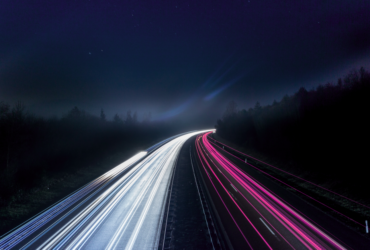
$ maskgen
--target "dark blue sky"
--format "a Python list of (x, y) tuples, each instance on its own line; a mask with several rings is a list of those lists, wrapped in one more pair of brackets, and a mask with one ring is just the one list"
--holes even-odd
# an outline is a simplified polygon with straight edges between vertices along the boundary
[(353, 68), (370, 67), (370, 7), (370, 1), (341, 0), (278, 1), (274, 0), (176, 1), (123, 1), (96, 0), (76, 1), (44, 1), (2, 0), (0, 4), (0, 100), (11, 104), (17, 101), (23, 101), (30, 111), (42, 115), (61, 115), (75, 106), (97, 115), (102, 107), (110, 119), (115, 113), (125, 114), (127, 110), (138, 111), (139, 117), (148, 112), (152, 113), (153, 118), (162, 119), (179, 116), (212, 126), (224, 110), (227, 102), (234, 99), (240, 108), (249, 108), (258, 100), (264, 105), (281, 99), (284, 94), (291, 94), (303, 86), (309, 89), (318, 84), (336, 80)]

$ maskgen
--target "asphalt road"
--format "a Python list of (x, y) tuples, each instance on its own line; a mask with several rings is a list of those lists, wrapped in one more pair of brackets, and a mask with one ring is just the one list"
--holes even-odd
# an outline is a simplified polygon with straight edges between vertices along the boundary
[(0, 238), (0, 249), (130, 249), (153, 249), (158, 246), (168, 185), (182, 145), (191, 137), (202, 132), (198, 131), (187, 133), (170, 138), (150, 148), (145, 152), (141, 152), (49, 208), (22, 225)]
[(357, 234), (334, 219), (302, 201), (298, 197), (283, 189), (274, 183), (258, 174), (243, 170), (230, 160), (208, 141), (207, 135), (199, 135), (196, 140), (197, 162), (212, 200), (220, 217), (228, 238), (234, 249), (369, 249), (370, 244), (366, 239)]

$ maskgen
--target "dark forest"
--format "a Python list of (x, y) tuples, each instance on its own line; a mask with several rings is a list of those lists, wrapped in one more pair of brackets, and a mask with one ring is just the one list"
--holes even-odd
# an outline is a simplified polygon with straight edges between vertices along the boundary
[(318, 86), (314, 89), (308, 91), (304, 88), (300, 88), (294, 95), (283, 97), (281, 101), (274, 101), (272, 105), (262, 106), (257, 102), (253, 108), (238, 110), (235, 102), (230, 102), (222, 119), (217, 121), (216, 127), (218, 135), (244, 148), (257, 150), (280, 161), (283, 168), (299, 175), (309, 176), (309, 178), (317, 183), (361, 199), (367, 197), (364, 192), (367, 188), (368, 177), (366, 164), (367, 160), (367, 144), (370, 138), (370, 120), (368, 116), (370, 88), (370, 74), (362, 68), (358, 70), (353, 70), (343, 78), (338, 79), (337, 84), (329, 83)]
[[(370, 73), (361, 68), (350, 72), (345, 78), (339, 79), (336, 84), (328, 83), (308, 91), (302, 87), (292, 96), (285, 95), (280, 102), (274, 101), (272, 105), (262, 106), (257, 102), (253, 108), (238, 110), (236, 102), (230, 102), (222, 118), (216, 123), (217, 135), (241, 147), (260, 152), (281, 162), (280, 166), (295, 174), (306, 177), (315, 182), (359, 200), (367, 199), (363, 194), (367, 184), (366, 165), (366, 144), (370, 138), (369, 132), (370, 122), (367, 118), (368, 104), (367, 98), (370, 93)], [(63, 192), (73, 191), (67, 188), (52, 199), (27, 211), (18, 211), (10, 216), (9, 211), (15, 211), (14, 206), (23, 202), (30, 192), (37, 193), (40, 188), (45, 190), (45, 180), (56, 180), (61, 181), (69, 175), (75, 180), (78, 171), (118, 152), (135, 153), (131, 150), (143, 150), (161, 140), (189, 129), (189, 124), (183, 122), (152, 122), (148, 113), (142, 121), (138, 121), (138, 115), (129, 111), (124, 117), (117, 114), (109, 121), (102, 109), (99, 115), (93, 115), (75, 107), (60, 118), (43, 118), (29, 113), (24, 105), (20, 102), (13, 106), (1, 101), (0, 106), (0, 196), (1, 217), (10, 220), (0, 227), (0, 231), (4, 232), (36, 212), (63, 197)], [(76, 189), (86, 181), (81, 179), (81, 183), (71, 188)], [(45, 194), (40, 194), (40, 200), (46, 199)], [(94, 166), (95, 170), (102, 167)]]
[(115, 115), (111, 121), (107, 120), (102, 109), (99, 116), (95, 116), (75, 107), (60, 119), (56, 118), (46, 119), (28, 113), (25, 106), (21, 103), (11, 106), (5, 103), (0, 103), (0, 192), (1, 202), (6, 204), (16, 195), (23, 193), (30, 188), (38, 186), (41, 180), (63, 172), (76, 170), (76, 161), (84, 165), (119, 151), (124, 151), (130, 146), (145, 150), (144, 146), (149, 146), (160, 140), (179, 132), (169, 123), (150, 121), (150, 113), (142, 121), (138, 121), (136, 112), (132, 114), (129, 110), (126, 117)]

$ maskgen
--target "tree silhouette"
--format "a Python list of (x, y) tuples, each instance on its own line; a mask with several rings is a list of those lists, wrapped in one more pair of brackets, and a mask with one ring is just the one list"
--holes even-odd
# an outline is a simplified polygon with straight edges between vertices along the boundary
[(100, 114), (100, 118), (102, 121), (106, 121), (106, 116), (103, 109), (102, 108)]
[(370, 140), (370, 120), (367, 115), (369, 107), (368, 98), (370, 94), (370, 74), (363, 67), (359, 70), (352, 70), (343, 79), (339, 78), (337, 84), (328, 83), (324, 85), (320, 84), (316, 88), (309, 91), (302, 87), (293, 96), (286, 95), (278, 102), (274, 100), (273, 105), (261, 106), (258, 101), (252, 109), (237, 111), (235, 103), (228, 103), (222, 119), (217, 120), (216, 127), (218, 135), (239, 145), (252, 148), (277, 158), (282, 161), (295, 162), (305, 171), (313, 172), (318, 176), (323, 176), (327, 173), (334, 178), (342, 180), (360, 178), (352, 171), (345, 171), (348, 166), (360, 165), (367, 161), (366, 157), (367, 153), (363, 146)]
[(254, 112), (260, 112), (262, 109), (262, 107), (258, 101), (257, 101), (254, 107)]
[(120, 116), (116, 113), (113, 118), (113, 121), (116, 123), (123, 123), (123, 121)]
[[(0, 204), (7, 204), (6, 201), (11, 201), (13, 196), (20, 190), (26, 191), (43, 183), (43, 180), (67, 171), (75, 172), (76, 162), (78, 166), (89, 165), (96, 160), (105, 157), (113, 152), (121, 152), (125, 148), (137, 147), (161, 140), (172, 135), (182, 132), (181, 126), (172, 125), (168, 123), (153, 122), (149, 124), (150, 112), (146, 117), (146, 122), (138, 124), (137, 119), (137, 112), (132, 117), (131, 110), (127, 112), (126, 122), (130, 126), (123, 126), (123, 119), (116, 113), (111, 121), (107, 120), (102, 108), (100, 114), (95, 116), (84, 111), (75, 106), (62, 118), (44, 119), (28, 113), (21, 101), (12, 106), (0, 101)], [(106, 122), (101, 122), (103, 117)]]
[(235, 101), (230, 101), (227, 106), (225, 111), (223, 115), (223, 118), (226, 118), (231, 116), (237, 113), (237, 105)]
[(137, 124), (138, 120), (138, 116), (136, 110), (133, 115), (132, 120), (133, 124)]
[(132, 125), (133, 123), (133, 118), (131, 114), (131, 111), (127, 111), (127, 113), (125, 123), (128, 125)]
[(82, 115), (82, 113), (77, 107), (76, 105), (68, 114), (67, 117), (71, 119), (77, 119), (81, 117)]

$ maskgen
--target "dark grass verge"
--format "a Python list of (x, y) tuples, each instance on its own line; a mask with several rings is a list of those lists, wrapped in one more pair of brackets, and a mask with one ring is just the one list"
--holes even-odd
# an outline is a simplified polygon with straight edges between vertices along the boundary
[(101, 154), (97, 155), (93, 155), (89, 158), (80, 159), (77, 161), (66, 163), (64, 170), (55, 173), (44, 173), (37, 185), (29, 189), (19, 189), (16, 194), (5, 200), (0, 198), (0, 237), (20, 224), (26, 221), (71, 193), (98, 177), (131, 157), (137, 153), (146, 149), (161, 140), (151, 141), (139, 142), (135, 144), (117, 146)]
[[(251, 163), (259, 169), (297, 189), (302, 192), (325, 204), (343, 214), (365, 225), (365, 220), (370, 220), (370, 210), (353, 202), (314, 186), (314, 185), (304, 182), (287, 174), (261, 163)], [(239, 151), (252, 156), (262, 161), (281, 169), (308, 180), (325, 188), (340, 194), (368, 206), (370, 206), (369, 198), (366, 192), (353, 194), (350, 189), (344, 190), (337, 190), (334, 188), (338, 181), (333, 179), (328, 178), (324, 181), (318, 182), (315, 177), (318, 173), (304, 172), (306, 173), (297, 173), (291, 170), (298, 169), (293, 162), (283, 162), (283, 161), (267, 155), (250, 148), (241, 147), (224, 139), (216, 134), (212, 134), (213, 138)], [(364, 236), (370, 239), (370, 235), (365, 233), (365, 228), (355, 223), (334, 211), (316, 202), (295, 190), (264, 174), (264, 175), (289, 191), (294, 193), (301, 198), (333, 217), (345, 224), (347, 226)]]

